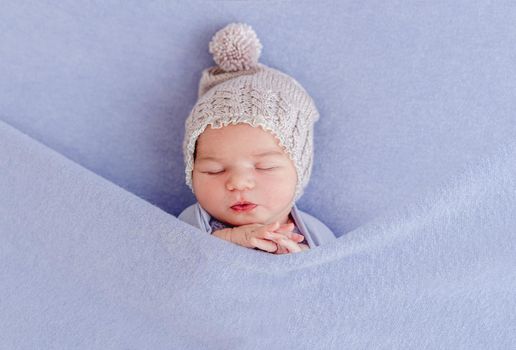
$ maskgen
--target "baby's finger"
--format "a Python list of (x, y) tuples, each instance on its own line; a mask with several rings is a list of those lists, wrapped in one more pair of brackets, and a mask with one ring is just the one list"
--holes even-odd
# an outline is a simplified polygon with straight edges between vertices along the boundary
[(273, 253), (278, 255), (282, 254), (289, 254), (288, 249), (287, 249), (282, 246), (278, 244), (277, 246), (278, 248), (276, 252)]
[(275, 233), (267, 233), (265, 237), (266, 239), (270, 239), (271, 240), (275, 243), (277, 244), (278, 250), (274, 253), (277, 254), (282, 254), (289, 253), (289, 249), (287, 249), (287, 244), (284, 242), (289, 241), (295, 244), (295, 242), (285, 237), (284, 235)]
[(295, 224), (293, 223), (289, 223), (285, 224), (281, 224), (277, 230), (275, 231), (293, 231), (295, 227)]
[(260, 232), (262, 235), (266, 235), (268, 233), (272, 234), (275, 233), (286, 233), (290, 232), (296, 227), (292, 224), (283, 224), (281, 225), (277, 222), (271, 224), (265, 225), (260, 228)]
[(285, 230), (281, 230), (277, 229), (273, 234), (280, 234), (292, 240), (297, 242), (301, 242), (304, 240), (304, 236), (300, 234), (295, 233), (290, 231)]
[(293, 230), (295, 226), (294, 223), (288, 223), (286, 224), (281, 224), (278, 229), (279, 230), (286, 231), (284, 230), (288, 231), (292, 231)]
[(278, 244), (284, 247), (290, 252), (301, 252), (301, 249), (298, 244), (293, 241), (292, 240), (283, 238), (278, 241)]
[(299, 234), (294, 234), (295, 238), (292, 239), (296, 241), (299, 243), (305, 240), (305, 237), (303, 235)]
[(280, 228), (281, 226), (278, 221), (273, 223), (267, 224), (262, 226), (260, 229), (261, 232), (273, 232), (277, 230), (278, 230), (279, 226)]
[(264, 236), (265, 239), (270, 239), (276, 241), (281, 240), (279, 239), (285, 238), (290, 239), (296, 242), (301, 242), (304, 240), (304, 236), (294, 233), (286, 232), (282, 233), (274, 232), (266, 232)]
[(273, 222), (269, 224), (268, 224), (264, 226), (268, 226), (281, 227), (281, 225), (278, 221), (274, 221), (276, 222)]
[(278, 245), (273, 242), (266, 240), (261, 239), (254, 237), (253, 236), (250, 240), (250, 244), (254, 247), (261, 249), (261, 250), (273, 253), (277, 251), (278, 249)]
[(299, 244), (300, 247), (302, 251), (305, 251), (310, 249), (308, 245), (304, 244)]

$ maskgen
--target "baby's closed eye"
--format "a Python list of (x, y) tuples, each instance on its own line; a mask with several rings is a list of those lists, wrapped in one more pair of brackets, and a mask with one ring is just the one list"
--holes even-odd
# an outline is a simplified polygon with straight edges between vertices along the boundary
[(276, 167), (267, 167), (269, 168), (262, 167), (258, 167), (255, 169), (260, 170), (273, 170), (278, 168)]
[[(256, 170), (263, 171), (272, 171), (280, 168), (280, 166), (274, 166), (271, 165), (267, 166), (256, 166)], [(201, 173), (212, 175), (220, 174), (225, 172), (224, 168), (219, 170), (209, 170), (201, 171)]]
[(280, 165), (276, 164), (258, 164), (257, 166), (256, 164), (256, 169), (259, 170), (272, 170), (280, 168)]
[(206, 171), (201, 171), (201, 173), (212, 175), (220, 174), (224, 172), (224, 170), (208, 170)]

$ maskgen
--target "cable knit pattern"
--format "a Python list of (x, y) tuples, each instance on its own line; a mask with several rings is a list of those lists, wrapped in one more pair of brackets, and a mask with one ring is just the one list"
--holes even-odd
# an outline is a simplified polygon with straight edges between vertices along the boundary
[[(301, 85), (293, 78), (282, 72), (259, 63), (249, 69), (233, 71), (227, 71), (218, 66), (208, 68), (204, 70), (199, 84), (198, 99), (185, 122), (185, 136), (183, 144), (186, 184), (193, 190), (192, 183), (193, 157), (197, 139), (209, 124), (214, 128), (220, 128), (232, 124), (246, 123), (254, 127), (260, 127), (274, 135), (294, 163), (297, 173), (297, 185), (293, 203), (302, 195), (311, 175), (313, 152), (313, 125), (319, 119), (319, 114), (312, 99)], [(231, 30), (235, 31), (234, 26), (243, 24), (232, 24)], [(226, 47), (232, 46), (225, 42)], [(245, 27), (247, 33), (250, 27)], [(237, 63), (233, 62), (232, 67)]]

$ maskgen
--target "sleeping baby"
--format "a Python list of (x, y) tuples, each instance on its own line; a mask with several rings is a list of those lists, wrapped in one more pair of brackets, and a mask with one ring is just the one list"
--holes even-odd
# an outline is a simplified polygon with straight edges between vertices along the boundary
[(199, 86), (198, 99), (185, 123), (184, 153), (186, 182), (195, 195), (197, 202), (187, 208), (179, 215), (180, 219), (210, 234), (238, 245), (276, 254), (294, 253), (303, 251), (336, 239), (335, 235), (319, 220), (297, 208), (295, 203), (303, 193), (311, 174), (313, 154), (313, 125), (320, 117), (311, 98), (299, 83), (289, 76), (279, 71), (258, 63), (262, 46), (252, 28), (244, 23), (231, 23), (214, 35), (208, 47), (217, 65), (203, 71)]

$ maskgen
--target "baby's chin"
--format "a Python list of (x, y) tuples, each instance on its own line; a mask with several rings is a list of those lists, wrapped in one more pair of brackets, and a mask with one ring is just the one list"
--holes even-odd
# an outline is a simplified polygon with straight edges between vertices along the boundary
[(218, 220), (223, 222), (232, 226), (238, 226), (254, 224), (266, 224), (266, 220), (264, 220), (258, 217), (254, 216), (243, 216), (245, 215), (239, 216), (241, 217), (230, 215), (232, 216), (226, 216), (222, 218), (217, 218)]
[(277, 221), (281, 223), (283, 219), (278, 219), (278, 215), (274, 216), (269, 213), (252, 213), (230, 214), (226, 214), (221, 218), (217, 218), (218, 220), (223, 222), (232, 226), (238, 226), (255, 224), (259, 224), (266, 225), (271, 224)]
[(254, 224), (263, 224), (265, 223), (257, 219), (236, 219), (238, 220), (233, 219), (229, 219), (226, 221), (225, 222), (233, 226), (238, 226)]

